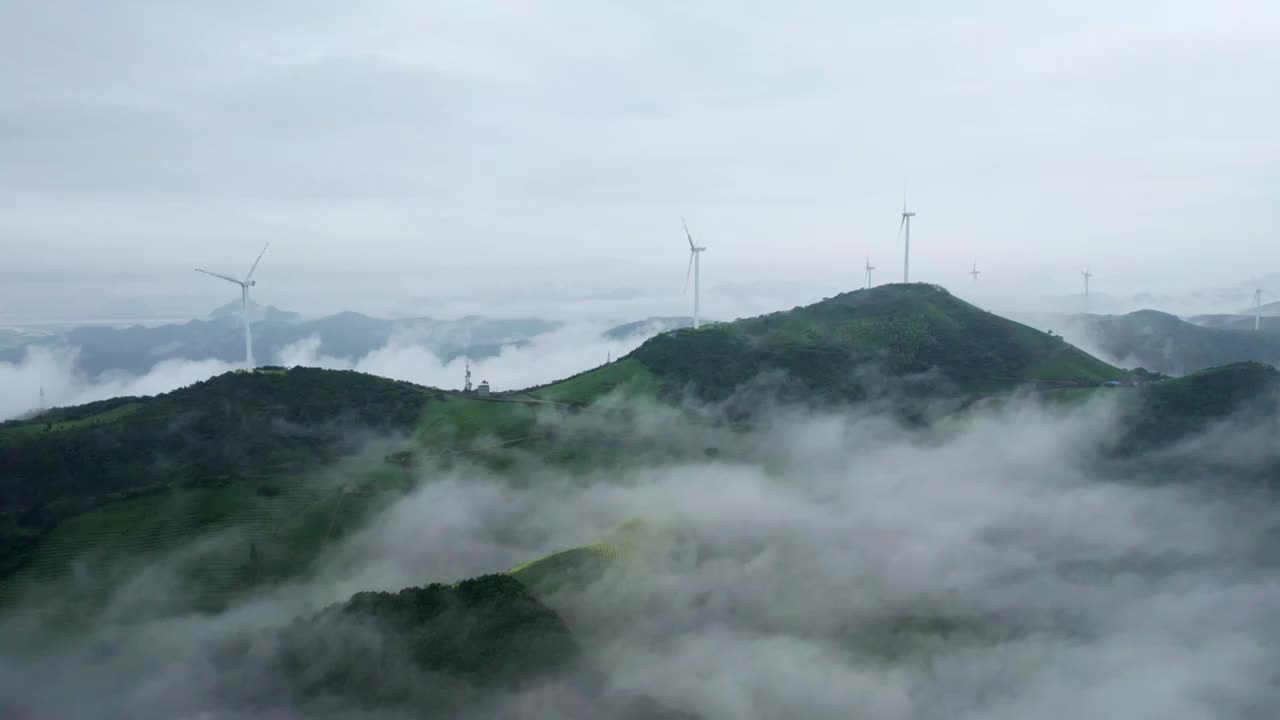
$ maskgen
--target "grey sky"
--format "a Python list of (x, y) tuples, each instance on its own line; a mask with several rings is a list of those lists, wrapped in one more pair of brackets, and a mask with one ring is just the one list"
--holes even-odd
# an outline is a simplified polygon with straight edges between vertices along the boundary
[[(1097, 288), (1149, 289), (1239, 281), (1280, 269), (1276, 196), (1280, 186), (1279, 9), (1267, 2), (857, 3), (817, 0), (770, 3), (580, 0), (436, 2), (222, 2), (11, 0), (0, 6), (0, 191), (1, 305), (76, 284), (110, 284), (117, 299), (165, 285), (218, 301), (224, 290), (180, 275), (196, 264), (231, 270), (247, 265), (265, 240), (274, 242), (262, 278), (290, 298), (323, 295), (332, 306), (357, 303), (368, 289), (392, 299), (430, 293), (561, 292), (579, 282), (591, 292), (626, 285), (671, 295), (677, 311), (684, 266), (679, 216), (708, 244), (707, 283), (812, 283), (816, 292), (857, 287), (868, 254), (883, 281), (900, 275), (901, 249), (895, 234), (904, 180), (915, 210), (914, 277), (959, 286), (975, 258), (985, 271), (982, 282), (1011, 291), (1075, 292), (1080, 265), (1094, 266)], [(334, 282), (339, 271), (356, 274), (347, 291)]]

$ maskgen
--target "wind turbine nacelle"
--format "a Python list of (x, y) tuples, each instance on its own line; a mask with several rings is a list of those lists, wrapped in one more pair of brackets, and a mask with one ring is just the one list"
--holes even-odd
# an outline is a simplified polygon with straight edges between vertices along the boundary
[(248, 281), (247, 285), (250, 286), (254, 286), (256, 285), (256, 281), (252, 280), (250, 281)]

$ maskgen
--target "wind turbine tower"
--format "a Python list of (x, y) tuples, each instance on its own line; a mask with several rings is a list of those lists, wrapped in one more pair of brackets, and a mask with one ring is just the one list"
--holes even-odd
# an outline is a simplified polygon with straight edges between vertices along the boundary
[(900, 225), (900, 234), (905, 227), (904, 268), (903, 283), (909, 282), (910, 239), (910, 233), (911, 219), (917, 213), (908, 211), (906, 201), (905, 191), (904, 194), (904, 202)]
[(256, 367), (253, 356), (250, 311), (250, 295), (249, 288), (257, 284), (252, 278), (262, 257), (269, 246), (267, 242), (243, 280), (197, 268), (196, 271), (205, 274), (237, 284), (241, 287), (242, 305), (242, 315), (245, 337), (246, 369), (252, 370)]
[(467, 360), (465, 368), (465, 374), (464, 393), (471, 393), (473, 389), (472, 382), (472, 374), (469, 365), (469, 360)]
[(976, 284), (978, 277), (981, 273), (976, 266), (976, 260), (973, 267), (973, 269), (968, 273), (972, 276), (973, 282), (976, 286)]
[(1254, 297), (1255, 319), (1255, 332), (1260, 330), (1261, 309), (1262, 301), (1262, 289), (1257, 289)]
[(686, 275), (685, 292), (687, 292), (690, 271), (692, 273), (694, 286), (694, 303), (693, 326), (697, 330), (700, 326), (700, 254), (708, 248), (701, 246), (697, 246), (694, 242), (683, 217), (682, 222), (690, 248), (691, 255), (688, 269)]
[(1087, 268), (1080, 273), (1082, 274), (1084, 286), (1084, 303), (1085, 311), (1087, 314), (1089, 307), (1089, 285), (1090, 279), (1093, 275)]
[(877, 268), (869, 263), (869, 258), (867, 258), (865, 267), (866, 277), (866, 286), (868, 289), (872, 287), (872, 271)]

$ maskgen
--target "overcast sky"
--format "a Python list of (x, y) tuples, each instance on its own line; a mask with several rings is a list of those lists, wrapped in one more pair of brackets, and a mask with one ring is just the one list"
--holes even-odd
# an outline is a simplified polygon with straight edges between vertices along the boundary
[(1280, 7), (1262, 0), (1100, 2), (749, 2), (662, 0), (274, 1), (4, 0), (0, 13), (0, 311), (29, 311), (35, 300), (82, 308), (87, 287), (125, 308), (132, 298), (213, 305), (235, 295), (191, 267), (242, 273), (267, 239), (258, 297), (302, 310), (410, 302), (632, 292), (666, 298), (652, 307), (680, 312), (687, 251), (679, 228), (682, 214), (705, 245), (706, 312), (715, 316), (717, 287), (812, 288), (814, 296), (861, 285), (865, 257), (878, 266), (877, 281), (900, 276), (902, 250), (897, 234), (904, 183), (914, 211), (913, 278), (960, 286), (975, 259), (989, 288), (1056, 293), (1078, 292), (1080, 267), (1096, 271), (1095, 288), (1132, 291), (1230, 283), (1280, 270), (1280, 91)]

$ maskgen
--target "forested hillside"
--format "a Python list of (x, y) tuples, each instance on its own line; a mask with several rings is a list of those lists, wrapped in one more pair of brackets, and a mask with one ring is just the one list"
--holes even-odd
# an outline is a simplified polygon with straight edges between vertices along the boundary
[(177, 487), (204, 487), (233, 482), (261, 482), (264, 494), (273, 492), (270, 476), (300, 473), (337, 458), (357, 447), (370, 433), (409, 433), (429, 400), (440, 393), (406, 383), (348, 371), (275, 368), (252, 373), (230, 373), (154, 398), (119, 398), (72, 408), (50, 410), (33, 419), (0, 423), (0, 576), (12, 570), (38, 538), (66, 518), (106, 502)]
[(891, 377), (937, 372), (937, 379), (925, 387), (924, 392), (987, 393), (1029, 384), (1063, 387), (1089, 385), (1125, 378), (1125, 373), (1067, 344), (1063, 339), (1002, 318), (956, 298), (936, 285), (898, 284), (845, 293), (806, 307), (704, 328), (663, 334), (645, 343), (631, 355), (664, 381), (694, 387), (705, 398), (723, 398), (762, 373), (782, 372), (805, 393), (815, 393), (828, 399), (857, 400), (873, 391), (879, 377), (864, 372), (873, 369)]

